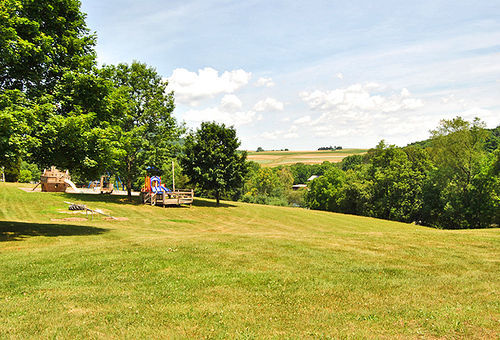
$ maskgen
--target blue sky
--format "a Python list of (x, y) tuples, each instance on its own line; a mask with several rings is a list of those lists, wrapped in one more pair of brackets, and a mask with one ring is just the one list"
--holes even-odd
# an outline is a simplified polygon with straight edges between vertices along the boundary
[(321, 146), (340, 145), (347, 147), (374, 147), (381, 138), (390, 144), (405, 145), (410, 142), (427, 138), (430, 130), (438, 125), (440, 119), (448, 119), (459, 115), (469, 120), (478, 115), (490, 128), (500, 124), (500, 1), (306, 1), (168, 1), (115, 1), (82, 0), (82, 10), (87, 13), (87, 25), (98, 34), (97, 54), (100, 64), (140, 61), (155, 67), (176, 94), (176, 117), (194, 129), (201, 121), (214, 120), (236, 126), (243, 148), (312, 150)]

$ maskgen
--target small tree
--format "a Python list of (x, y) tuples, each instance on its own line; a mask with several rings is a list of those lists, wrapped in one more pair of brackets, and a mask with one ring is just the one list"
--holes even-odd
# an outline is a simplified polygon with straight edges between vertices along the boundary
[(197, 131), (188, 135), (185, 142), (185, 153), (181, 160), (181, 164), (185, 172), (189, 177), (191, 182), (196, 184), (203, 190), (209, 191), (213, 192), (218, 205), (222, 194), (230, 190), (238, 189), (242, 186), (244, 177), (247, 171), (246, 162), (246, 152), (240, 152), (236, 149), (241, 145), (236, 135), (236, 130), (232, 127), (227, 127), (223, 124), (220, 125), (214, 122), (203, 122)]

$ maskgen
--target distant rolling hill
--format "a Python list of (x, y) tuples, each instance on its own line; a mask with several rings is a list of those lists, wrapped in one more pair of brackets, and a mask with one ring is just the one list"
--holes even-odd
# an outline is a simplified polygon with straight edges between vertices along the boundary
[(334, 162), (340, 162), (344, 158), (350, 155), (357, 154), (362, 154), (366, 153), (367, 149), (342, 149), (344, 150), (326, 151), (268, 151), (258, 152), (252, 151), (248, 152), (248, 160), (257, 162), (263, 166), (268, 166), (270, 167), (282, 165), (288, 165), (297, 163), (314, 164), (321, 163), (325, 161)]

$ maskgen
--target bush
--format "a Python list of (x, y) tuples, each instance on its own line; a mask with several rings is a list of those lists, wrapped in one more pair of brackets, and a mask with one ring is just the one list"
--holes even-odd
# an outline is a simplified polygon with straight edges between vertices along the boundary
[(22, 171), (21, 169), (18, 178), (18, 182), (23, 183), (29, 183), (32, 181), (33, 177), (31, 171), (24, 169)]

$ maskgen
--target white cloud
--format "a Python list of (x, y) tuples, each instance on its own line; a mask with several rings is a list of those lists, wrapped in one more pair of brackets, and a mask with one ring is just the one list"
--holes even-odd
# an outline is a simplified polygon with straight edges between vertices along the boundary
[(498, 112), (494, 112), (490, 110), (477, 107), (474, 107), (456, 115), (468, 120), (472, 120), (476, 117), (479, 117), (483, 121), (490, 127), (497, 127), (500, 122)]
[(210, 107), (203, 109), (196, 110), (194, 109), (189, 110), (183, 114), (182, 118), (187, 121), (193, 123), (198, 123), (204, 121), (215, 121), (229, 125), (239, 126), (248, 124), (256, 120), (261, 120), (263, 115), (256, 115), (256, 111), (241, 111), (242, 103), (238, 97), (234, 95), (225, 95), (221, 100), (219, 105), (216, 107)]
[(279, 139), (278, 138), (280, 133), (282, 133), (282, 131), (275, 131), (271, 132), (264, 132), (258, 136), (264, 139), (273, 140)]
[(314, 133), (315, 136), (320, 137), (326, 137), (333, 138), (344, 137), (359, 134), (359, 129), (345, 128), (337, 128), (330, 126), (318, 126), (313, 129)]
[(341, 80), (345, 79), (344, 78), (344, 75), (341, 73), (337, 73), (336, 77)]
[(334, 139), (331, 143), (337, 143), (351, 139), (353, 135), (362, 138), (369, 145), (385, 137), (392, 137), (395, 131), (394, 138), (399, 140), (406, 135), (411, 134), (422, 118), (414, 110), (424, 107), (423, 100), (413, 96), (406, 87), (399, 90), (394, 90), (384, 85), (372, 82), (356, 84), (343, 88), (328, 90), (305, 91), (298, 94), (311, 110), (311, 114), (299, 118), (294, 121), (295, 124), (302, 124), (304, 130), (314, 137)]
[(272, 79), (272, 78), (261, 77), (257, 80), (256, 85), (256, 86), (263, 87), (273, 87), (275, 84)]
[(230, 94), (232, 95), (224, 95), (224, 96), (221, 100), (220, 106), (223, 111), (230, 112), (234, 112), (240, 110), (242, 107), (242, 103), (240, 99), (235, 95)]
[(213, 107), (200, 110), (190, 110), (184, 113), (183, 117), (186, 121), (191, 122), (198, 123), (204, 121), (214, 121), (225, 124), (230, 125), (239, 126), (248, 124), (256, 120), (256, 113), (253, 111), (229, 112), (221, 110), (219, 107)]
[(298, 130), (299, 130), (296, 126), (292, 125), (288, 130), (277, 130), (270, 132), (263, 132), (263, 133), (259, 135), (259, 138), (267, 139), (268, 140), (287, 139), (291, 139), (299, 137)]
[(268, 111), (282, 111), (284, 108), (284, 104), (281, 102), (273, 98), (268, 97), (264, 100), (259, 101), (255, 104), (254, 109), (255, 110), (259, 112)]
[(410, 93), (407, 89), (403, 89), (400, 94), (383, 95), (378, 92), (385, 88), (377, 83), (369, 83), (365, 84), (358, 84), (352, 85), (346, 88), (341, 88), (329, 91), (324, 91), (316, 90), (312, 92), (303, 91), (298, 95), (308, 104), (311, 109), (324, 112), (326, 111), (343, 113), (364, 112), (381, 112), (388, 113), (407, 110), (412, 110), (423, 106), (423, 100), (412, 98)]
[(244, 86), (247, 85), (251, 77), (251, 73), (241, 69), (229, 71), (226, 71), (219, 76), (219, 72), (213, 68), (208, 67), (198, 70), (198, 73), (189, 71), (183, 68), (178, 68), (173, 71), (172, 75), (168, 78), (169, 84), (168, 88), (175, 91), (175, 96), (176, 102), (193, 106), (198, 105), (200, 100), (212, 98), (216, 95), (224, 93), (232, 93)]
[(304, 116), (293, 121), (295, 122), (292, 123), (297, 124), (306, 124), (311, 122), (312, 121), (311, 116), (307, 115), (305, 116)]

